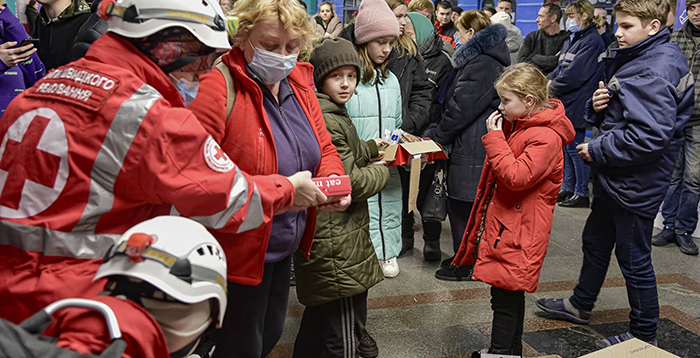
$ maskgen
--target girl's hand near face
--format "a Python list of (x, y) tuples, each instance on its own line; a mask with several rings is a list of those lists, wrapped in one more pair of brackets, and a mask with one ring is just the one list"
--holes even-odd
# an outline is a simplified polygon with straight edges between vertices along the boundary
[(487, 118), (486, 123), (487, 130), (489, 133), (495, 130), (502, 130), (503, 120), (503, 116), (497, 111), (495, 111)]

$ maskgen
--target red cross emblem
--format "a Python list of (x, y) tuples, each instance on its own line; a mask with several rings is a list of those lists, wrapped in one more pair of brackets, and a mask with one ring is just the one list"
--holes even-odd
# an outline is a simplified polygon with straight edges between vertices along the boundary
[[(67, 156), (67, 140), (63, 123), (53, 110), (46, 108), (41, 108), (20, 116), (7, 130), (0, 146), (0, 216), (8, 218), (20, 218), (32, 216), (44, 210), (53, 203), (65, 186), (68, 171)], [(31, 195), (26, 194), (31, 191)]]
[(55, 183), (61, 158), (53, 154), (41, 150), (37, 148), (39, 141), (49, 123), (50, 119), (38, 115), (31, 122), (21, 142), (8, 139), (3, 157), (0, 161), (0, 169), (8, 172), (8, 176), (0, 196), (0, 205), (17, 210), (19, 207), (23, 188), (27, 180), (52, 188)]
[(217, 172), (225, 173), (233, 169), (234, 165), (230, 159), (210, 135), (206, 140), (203, 148), (203, 152), (205, 161), (209, 167), (213, 170)]

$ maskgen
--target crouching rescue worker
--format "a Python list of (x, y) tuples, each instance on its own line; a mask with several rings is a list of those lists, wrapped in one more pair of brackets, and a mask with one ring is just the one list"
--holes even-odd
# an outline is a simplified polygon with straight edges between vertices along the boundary
[[(106, 304), (114, 312), (126, 345), (122, 358), (176, 358), (187, 357), (198, 348), (210, 348), (203, 336), (221, 324), (227, 304), (226, 289), (226, 257), (220, 245), (204, 226), (187, 218), (171, 216), (161, 216), (143, 222), (126, 231), (106, 256), (95, 277), (96, 281), (103, 278), (108, 280), (101, 295), (90, 299)], [(113, 342), (106, 324), (98, 311), (79, 308), (68, 308), (53, 314), (54, 323), (47, 328), (46, 335), (57, 338), (57, 346), (73, 350), (82, 354), (100, 354)]]
[(291, 209), (298, 210), (324, 203), (327, 197), (310, 181), (310, 172), (299, 172), (288, 177), (278, 175), (250, 176), (240, 171), (184, 105), (178, 90), (168, 77), (168, 73), (218, 48), (229, 48), (223, 13), (216, 1), (171, 0), (166, 3), (143, 0), (104, 0), (99, 10), (109, 25), (108, 32), (93, 44), (84, 58), (55, 70), (17, 97), (9, 106), (0, 122), (0, 300), (0, 317), (17, 323), (56, 300), (69, 297), (92, 297), (102, 289), (103, 282), (91, 282), (102, 258), (120, 236), (132, 225), (157, 216), (172, 214), (191, 217), (208, 227), (233, 235), (270, 222), (275, 213)]

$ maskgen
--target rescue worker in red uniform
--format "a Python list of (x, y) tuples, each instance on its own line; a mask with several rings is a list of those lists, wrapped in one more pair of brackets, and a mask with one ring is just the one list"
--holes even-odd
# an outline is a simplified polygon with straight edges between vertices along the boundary
[[(126, 347), (121, 358), (179, 358), (189, 356), (195, 349), (199, 352), (210, 347), (209, 342), (201, 337), (212, 329), (221, 325), (227, 304), (226, 289), (226, 256), (216, 239), (200, 224), (187, 218), (168, 216), (161, 216), (138, 224), (124, 233), (97, 271), (96, 280), (103, 278), (109, 280), (101, 295), (90, 299), (107, 305), (114, 313)], [(113, 342), (105, 320), (98, 311), (79, 308), (66, 308), (52, 314), (53, 322), (43, 334), (57, 338), (56, 345), (83, 354), (100, 354)], [(189, 271), (181, 269), (188, 266)]]
[[(299, 210), (325, 202), (326, 198), (310, 179), (310, 172), (302, 172), (286, 177), (280, 175), (250, 176), (240, 170), (219, 147), (191, 112), (184, 108), (183, 100), (167, 74), (219, 48), (229, 47), (222, 11), (215, 0), (194, 1), (105, 0), (99, 9), (109, 24), (109, 31), (93, 44), (84, 58), (53, 71), (10, 103), (0, 123), (0, 301), (0, 317), (17, 323), (54, 301), (68, 297), (91, 297), (101, 290), (103, 284), (91, 282), (101, 259), (119, 236), (136, 223), (161, 215), (188, 216), (210, 228), (233, 234), (249, 230), (270, 222), (274, 214), (287, 210)], [(337, 165), (342, 175), (342, 164), (338, 156)]]

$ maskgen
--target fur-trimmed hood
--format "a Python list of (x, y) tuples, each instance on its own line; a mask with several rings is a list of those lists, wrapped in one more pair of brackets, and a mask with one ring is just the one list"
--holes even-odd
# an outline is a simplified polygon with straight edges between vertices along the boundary
[(494, 24), (489, 26), (475, 34), (474, 37), (457, 49), (453, 57), (453, 67), (459, 69), (481, 54), (486, 54), (494, 58), (505, 66), (510, 66), (510, 54), (505, 41), (507, 34), (506, 28), (502, 25), (498, 24)]

